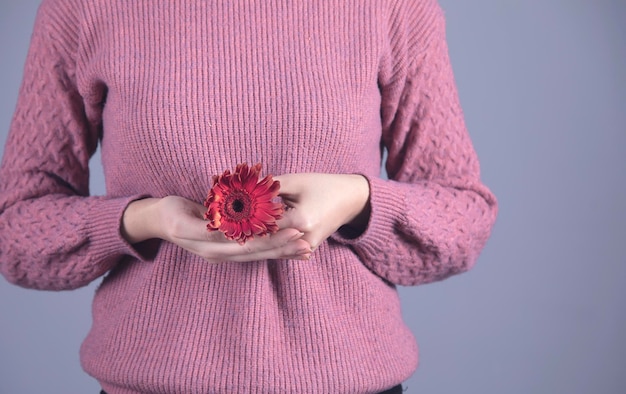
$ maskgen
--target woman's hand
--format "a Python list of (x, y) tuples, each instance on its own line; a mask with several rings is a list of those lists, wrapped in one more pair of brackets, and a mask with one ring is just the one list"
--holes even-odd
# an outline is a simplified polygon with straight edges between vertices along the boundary
[(206, 208), (202, 205), (178, 196), (169, 196), (160, 199), (152, 198), (138, 200), (131, 203), (124, 212), (121, 230), (124, 237), (131, 243), (135, 243), (152, 238), (159, 238), (173, 243), (211, 262), (232, 261), (240, 262), (270, 259), (295, 259), (306, 260), (310, 258), (311, 248), (308, 242), (303, 239), (303, 233), (294, 228), (283, 228), (276, 233), (269, 236), (258, 237), (248, 241), (243, 245), (231, 240), (226, 239), (220, 231), (209, 232), (206, 227), (207, 222), (202, 218)]
[(307, 241), (314, 250), (333, 233), (342, 227), (348, 237), (355, 237), (364, 231), (369, 219), (370, 212), (369, 199), (370, 194), (368, 181), (362, 175), (342, 174), (300, 173), (281, 175), (273, 178), (281, 182), (280, 195), (287, 207), (282, 219), (278, 222), (280, 227), (295, 228), (305, 233), (303, 239)]

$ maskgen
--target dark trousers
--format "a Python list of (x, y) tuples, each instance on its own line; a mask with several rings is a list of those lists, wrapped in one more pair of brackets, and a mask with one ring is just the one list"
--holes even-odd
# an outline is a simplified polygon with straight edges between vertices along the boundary
[(379, 394), (401, 394), (403, 393), (403, 389), (401, 384), (398, 385)]
[[(402, 394), (403, 392), (402, 386), (400, 385), (398, 385), (390, 389), (380, 393), (381, 394)], [(100, 394), (108, 394), (103, 390), (102, 391), (101, 389)]]

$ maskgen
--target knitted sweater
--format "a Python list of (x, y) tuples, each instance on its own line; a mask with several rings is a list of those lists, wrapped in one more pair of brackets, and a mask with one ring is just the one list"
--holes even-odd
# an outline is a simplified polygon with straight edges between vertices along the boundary
[[(39, 10), (18, 101), (0, 171), (0, 271), (10, 281), (24, 287), (58, 290), (82, 287), (106, 274), (94, 297), (92, 327), (81, 348), (81, 365), (110, 393), (364, 393), (381, 391), (407, 379), (415, 369), (418, 360), (415, 339), (403, 322), (396, 285), (415, 285), (439, 280), (471, 268), (487, 239), (496, 216), (496, 200), (480, 180), (478, 162), (464, 123), (448, 56), (443, 13), (435, 0), (176, 0), (172, 1), (44, 0)], [(173, 244), (154, 240), (130, 246), (120, 234), (120, 220), (128, 202), (147, 196), (179, 195), (201, 203), (211, 185), (211, 176), (243, 162), (262, 163), (264, 174), (307, 172), (364, 174), (370, 185), (371, 218), (364, 232), (352, 240), (336, 232), (315, 251), (310, 261), (280, 260), (211, 264)], [(107, 189), (105, 197), (88, 195), (88, 161), (100, 144)], [(379, 177), (383, 146), (388, 152), (386, 164), (389, 180)]]

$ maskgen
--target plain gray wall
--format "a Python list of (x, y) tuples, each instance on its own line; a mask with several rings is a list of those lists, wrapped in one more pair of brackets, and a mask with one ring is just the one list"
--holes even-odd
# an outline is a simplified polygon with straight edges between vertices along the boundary
[[(613, 394), (626, 393), (626, 247), (626, 159), (626, 5), (624, 1), (533, 0), (440, 0), (447, 14), (450, 50), (467, 122), (482, 163), (483, 179), (497, 195), (502, 208), (492, 237), (474, 270), (443, 282), (415, 288), (400, 288), (405, 315), (421, 346), (420, 369), (406, 384), (410, 393), (599, 393)], [(90, 304), (95, 285), (73, 292), (53, 293), (19, 289), (0, 279), (0, 393), (96, 393), (99, 387), (78, 365), (78, 348), (90, 325)], [(0, 4), (0, 146), (4, 144), (15, 102), (38, 0)], [(93, 194), (104, 194), (99, 158), (94, 159)]]

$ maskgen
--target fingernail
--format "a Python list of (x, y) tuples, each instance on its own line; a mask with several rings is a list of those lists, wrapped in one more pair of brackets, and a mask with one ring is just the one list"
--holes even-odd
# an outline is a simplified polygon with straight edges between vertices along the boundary
[(304, 234), (303, 232), (299, 232), (297, 233), (289, 239), (291, 240), (289, 241), (293, 241), (301, 238)]
[(299, 249), (296, 253), (297, 255), (301, 255), (313, 253), (312, 252), (310, 248), (301, 248), (303, 249)]

